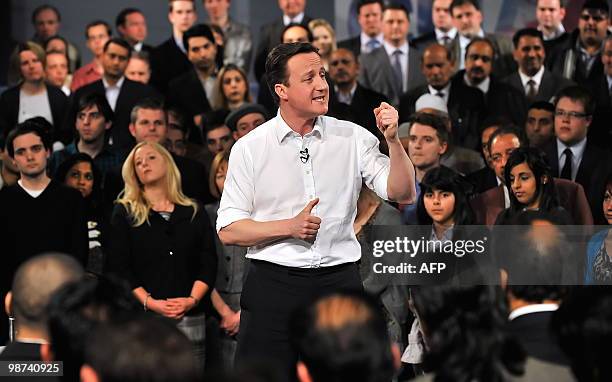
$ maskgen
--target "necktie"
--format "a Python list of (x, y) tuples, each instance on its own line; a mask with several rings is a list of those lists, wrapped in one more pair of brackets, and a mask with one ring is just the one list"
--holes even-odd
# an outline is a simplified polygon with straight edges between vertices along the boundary
[(446, 46), (447, 48), (451, 41), (451, 40), (449, 36), (448, 35), (444, 35), (442, 38), (442, 45)]
[(366, 53), (369, 53), (380, 46), (380, 42), (376, 39), (371, 39), (366, 43), (367, 51)]
[(530, 100), (531, 101), (536, 97), (537, 93), (536, 86), (535, 88), (536, 83), (533, 79), (529, 79), (527, 83), (527, 91), (526, 95), (529, 101)]
[(573, 154), (570, 148), (566, 148), (563, 153), (565, 154), (565, 161), (561, 174), (561, 178), (572, 180), (572, 162)]
[(399, 93), (403, 93), (403, 76), (401, 64), (401, 57), (403, 53), (402, 51), (398, 49), (398, 50), (394, 51), (393, 54), (393, 60), (392, 65), (395, 79), (399, 89)]
[(444, 98), (444, 93), (440, 91), (441, 92), (437, 92), (436, 95), (437, 96), (441, 98)]

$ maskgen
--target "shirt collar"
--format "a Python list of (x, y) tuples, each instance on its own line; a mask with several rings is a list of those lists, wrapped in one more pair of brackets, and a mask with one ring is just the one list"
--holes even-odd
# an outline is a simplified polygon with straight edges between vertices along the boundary
[(582, 158), (583, 154), (585, 150), (587, 141), (587, 136), (580, 141), (572, 146), (568, 146), (557, 138), (557, 143), (558, 159), (560, 159), (565, 149), (568, 148), (572, 151), (573, 158)]
[(397, 50), (403, 51), (402, 52), (405, 58), (408, 56), (409, 48), (408, 42), (406, 40), (400, 47), (396, 47), (391, 44), (387, 41), (385, 40), (383, 43), (384, 48), (388, 55), (388, 56), (392, 57), (393, 53)]
[(125, 79), (125, 76), (122, 76), (117, 82), (114, 86), (109, 85), (104, 76), (102, 78), (103, 84), (105, 89), (107, 89), (110, 87), (121, 88), (123, 83)]
[(541, 31), (543, 33), (543, 37), (544, 41), (547, 41), (555, 39), (559, 37), (564, 33), (565, 33), (565, 29), (562, 23), (560, 23), (556, 30), (552, 33), (550, 34), (546, 34), (545, 35), (544, 30), (540, 25), (536, 28)]
[[(469, 38), (460, 34), (459, 33), (460, 41), (460, 45), (462, 49), (466, 49), (464, 48), (471, 42), (472, 38)], [(478, 37), (484, 38), (485, 37), (485, 33), (483, 32), (482, 27), (476, 35)]]
[(175, 43), (180, 50), (185, 54), (187, 54), (186, 50), (183, 43), (182, 38), (180, 39), (176, 37), (178, 36), (173, 35), (173, 40), (174, 38)]
[(509, 318), (509, 322), (521, 316), (526, 315), (531, 313), (546, 312), (552, 312), (558, 310), (559, 305), (554, 303), (549, 303), (545, 304), (534, 304), (521, 307), (514, 310), (510, 313)]
[(137, 42), (134, 46), (134, 48), (133, 46), (134, 51), (140, 52), (141, 51), (144, 44), (142, 41), (141, 42)]
[(541, 82), (545, 69), (543, 65), (542, 66), (538, 72), (532, 77), (530, 77), (523, 73), (519, 68), (518, 72), (523, 86), (525, 87), (529, 86), (527, 84), (530, 79), (534, 79), (536, 88), (540, 87)]
[[(281, 115), (279, 107), (277, 114), (276, 119), (278, 126), (274, 127), (273, 130), (279, 144), (289, 135), (299, 136), (299, 134), (290, 128), (284, 120)], [(309, 135), (307, 136), (314, 135), (312, 136), (318, 135), (322, 139), (324, 135), (324, 121), (320, 116), (315, 119), (313, 130), (309, 133), (305, 135)]]
[(370, 36), (363, 32), (361, 32), (360, 35), (360, 40), (363, 46), (364, 45), (371, 40), (374, 39), (376, 40), (382, 45), (384, 41), (383, 34), (382, 32), (377, 35), (373, 37)]
[(438, 90), (434, 88), (430, 85), (428, 85), (428, 89), (431, 94), (436, 95), (438, 94), (436, 93), (442, 92), (444, 95), (445, 102), (446, 100), (447, 102), (450, 91), (451, 85), (451, 81), (449, 81), (449, 83), (443, 88), (439, 90)]
[(296, 23), (298, 24), (302, 23), (304, 16), (304, 12), (302, 12), (294, 17), (290, 17), (286, 15), (283, 15), (283, 22), (285, 26), (286, 26), (292, 23)]
[(450, 29), (448, 32), (444, 32), (437, 28), (434, 29), (436, 40), (440, 41), (445, 36), (447, 36), (452, 40), (456, 37), (457, 33), (457, 29), (455, 28)]

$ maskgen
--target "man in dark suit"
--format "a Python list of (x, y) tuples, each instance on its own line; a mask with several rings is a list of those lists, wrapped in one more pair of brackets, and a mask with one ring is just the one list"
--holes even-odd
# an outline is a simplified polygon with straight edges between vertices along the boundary
[(357, 8), (358, 22), (361, 28), (360, 35), (338, 42), (338, 48), (344, 48), (352, 51), (355, 57), (359, 57), (360, 54), (366, 54), (383, 45), (382, 21), (383, 3), (381, 0), (363, 0), (358, 2)]
[(572, 180), (582, 185), (588, 198), (591, 210), (596, 224), (607, 224), (603, 215), (602, 206), (605, 189), (605, 183), (612, 172), (612, 154), (596, 146), (587, 136), (587, 132), (591, 123), (594, 109), (592, 98), (587, 90), (577, 86), (564, 89), (559, 93), (555, 107), (555, 133), (556, 139), (544, 148), (554, 176)]
[(401, 94), (416, 86), (426, 82), (419, 68), (420, 64), (420, 54), (416, 48), (409, 46), (407, 36), (410, 25), (409, 12), (402, 4), (393, 4), (385, 7), (383, 14), (383, 25), (384, 43), (380, 48), (374, 49), (371, 53), (363, 55), (360, 59), (360, 71), (359, 82), (365, 87), (385, 95), (393, 105), (398, 105)]
[(172, 26), (172, 36), (152, 51), (151, 58), (152, 77), (150, 82), (160, 93), (165, 94), (168, 88), (169, 82), (176, 77), (188, 71), (193, 66), (186, 56), (186, 50), (183, 44), (183, 33), (187, 31), (195, 22), (197, 18), (194, 0), (173, 0), (169, 2), (169, 9), (168, 18)]
[(483, 168), (467, 175), (466, 178), (474, 187), (474, 194), (479, 194), (484, 192), (499, 185), (499, 181), (494, 172), (488, 148), (488, 143), (489, 139), (494, 132), (504, 124), (496, 119), (489, 119), (484, 121), (480, 128), (480, 148), (485, 164)]
[(115, 21), (116, 28), (122, 38), (126, 40), (133, 48), (134, 51), (139, 52), (143, 51), (150, 54), (153, 49), (153, 47), (144, 43), (147, 36), (147, 26), (145, 17), (141, 10), (134, 8), (123, 8), (116, 17), (116, 23)]
[(593, 142), (598, 143), (600, 147), (609, 150), (611, 147), (610, 142), (612, 142), (612, 129), (610, 122), (612, 119), (612, 54), (612, 36), (608, 36), (604, 43), (603, 53), (601, 56), (604, 74), (606, 80), (598, 82), (596, 87), (593, 90), (593, 96), (596, 104), (596, 108), (593, 116), (593, 120), (589, 129), (588, 136)]
[(306, 0), (279, 0), (279, 7), (283, 13), (282, 17), (262, 26), (259, 33), (260, 39), (256, 51), (254, 62), (254, 71), (257, 81), (261, 82), (261, 78), (265, 71), (265, 64), (268, 53), (281, 41), (281, 35), (285, 27), (290, 24), (300, 24), (307, 27), (312, 18), (304, 14)]
[(357, 59), (350, 50), (343, 48), (339, 48), (331, 54), (329, 65), (329, 74), (335, 88), (334, 97), (330, 99), (328, 115), (334, 117), (351, 121), (365, 128), (378, 137), (382, 146), (386, 142), (380, 131), (376, 126), (376, 122), (373, 110), (383, 102), (387, 102), (387, 98), (381, 94), (361, 86), (357, 81), (359, 66)]
[[(542, 32), (546, 54), (549, 60), (550, 54), (560, 45), (565, 43), (569, 36), (563, 25), (563, 21), (566, 14), (566, 6), (567, 0), (537, 0), (536, 9), (536, 17), (538, 24), (537, 29)], [(550, 68), (549, 63), (547, 60), (547, 68)]]
[(515, 89), (509, 85), (495, 79), (491, 75), (495, 52), (493, 44), (488, 39), (474, 38), (467, 47), (465, 61), (466, 69), (458, 72), (453, 78), (453, 82), (463, 82), (469, 86), (475, 87), (481, 90), (484, 94), (486, 110), (486, 117), (504, 117), (517, 126), (523, 126), (526, 117), (527, 105), (526, 99), (523, 93)]
[(422, 50), (431, 44), (436, 43), (448, 47), (457, 36), (457, 30), (453, 24), (453, 20), (450, 13), (450, 5), (453, 0), (432, 0), (432, 21), (434, 26), (434, 30), (424, 34), (414, 39), (412, 42), (419, 50)]
[(513, 35), (514, 53), (514, 57), (519, 69), (502, 80), (525, 94), (528, 104), (539, 101), (545, 101), (550, 102), (552, 98), (556, 95), (558, 91), (573, 84), (573, 82), (557, 74), (550, 72), (545, 68), (544, 63), (546, 55), (541, 32), (533, 28), (526, 28), (518, 31)]
[(494, 51), (494, 57), (493, 72), (497, 77), (502, 78), (515, 70), (516, 66), (512, 57), (512, 44), (510, 40), (504, 36), (484, 32), (482, 28), (482, 21), (483, 19), (478, 0), (453, 0), (450, 6), (450, 11), (457, 29), (458, 33), (456, 37), (451, 44), (450, 48), (454, 56), (457, 60), (459, 69), (463, 69), (466, 65), (465, 58), (468, 44), (475, 38), (479, 37), (488, 39), (490, 41)]
[(460, 82), (451, 83), (451, 76), (455, 64), (448, 49), (436, 43), (425, 48), (422, 59), (421, 69), (428, 83), (414, 88), (400, 98), (399, 118), (401, 123), (407, 121), (414, 112), (417, 99), (422, 95), (428, 93), (441, 97), (447, 105), (448, 113), (452, 123), (452, 141), (456, 145), (476, 150), (478, 143), (478, 129), (481, 122), (481, 116), (484, 109), (483, 93)]
[(76, 117), (79, 101), (85, 94), (96, 93), (104, 95), (114, 112), (114, 118), (111, 131), (112, 146), (121, 149), (133, 145), (133, 140), (128, 130), (131, 110), (136, 103), (144, 98), (154, 97), (158, 94), (149, 86), (127, 79), (124, 75), (132, 48), (124, 39), (114, 38), (105, 43), (102, 61), (104, 72), (102, 79), (80, 88), (71, 96), (69, 112), (64, 127), (70, 136), (74, 135)]

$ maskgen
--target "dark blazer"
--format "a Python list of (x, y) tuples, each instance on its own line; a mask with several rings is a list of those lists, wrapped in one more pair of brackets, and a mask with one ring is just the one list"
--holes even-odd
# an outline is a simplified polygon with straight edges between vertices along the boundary
[[(479, 130), (484, 110), (484, 98), (482, 92), (475, 88), (470, 87), (464, 84), (463, 81), (456, 81), (451, 83), (447, 106), (452, 123), (452, 136), (454, 144), (460, 146), (472, 149), (478, 149), (479, 135)], [(400, 99), (399, 108), (399, 117), (400, 123), (407, 121), (411, 115), (415, 112), (415, 105), (418, 98), (424, 94), (429, 93), (428, 85), (421, 85), (404, 94)]]
[(211, 110), (211, 107), (208, 96), (193, 66), (190, 70), (171, 81), (169, 87), (167, 94), (167, 105), (174, 106), (182, 110), (186, 118), (192, 120), (195, 115), (206, 113)]
[[(111, 132), (113, 143), (113, 147), (118, 148), (130, 147), (134, 144), (134, 140), (129, 131), (130, 118), (130, 114), (134, 105), (145, 98), (160, 96), (152, 87), (125, 78), (123, 83), (117, 100)], [(66, 122), (64, 128), (72, 135), (74, 134), (76, 117), (80, 98), (88, 94), (95, 93), (105, 95), (105, 90), (102, 79), (80, 88), (70, 97), (70, 106)]]
[(150, 57), (152, 71), (151, 76), (150, 84), (158, 90), (161, 94), (165, 94), (168, 88), (170, 81), (186, 72), (192, 68), (192, 64), (188, 59), (186, 55), (176, 44), (173, 35), (170, 38), (152, 50)]
[[(587, 142), (582, 159), (579, 166), (575, 181), (583, 187), (588, 200), (595, 224), (608, 224), (603, 214), (602, 206), (605, 188), (606, 179), (612, 174), (612, 154), (598, 147), (587, 138)], [(557, 146), (556, 140), (554, 140), (543, 148), (546, 154), (548, 162), (552, 170), (553, 176), (560, 176)]]
[[(498, 78), (503, 78), (516, 70), (517, 65), (513, 57), (513, 48), (512, 41), (505, 36), (489, 33), (485, 33), (485, 37), (493, 43), (495, 56), (493, 64), (493, 75)], [(458, 32), (456, 36), (449, 46), (449, 48), (457, 62), (460, 62), (459, 58), (461, 54), (461, 49), (459, 41), (460, 37)]]
[(610, 122), (612, 119), (612, 100), (610, 96), (607, 79), (603, 79), (605, 80), (598, 82), (594, 90), (593, 96), (596, 102), (596, 106), (591, 124), (588, 131), (588, 136), (589, 140), (603, 149), (610, 150), (612, 149), (610, 142), (612, 142), (612, 126)]
[[(559, 91), (569, 86), (574, 85), (573, 81), (567, 79), (557, 74), (551, 72), (545, 69), (538, 91), (534, 100), (532, 101), (545, 101), (549, 102)], [(510, 85), (516, 89), (526, 94), (527, 90), (523, 86), (518, 71), (517, 71), (502, 79), (502, 81)]]
[(550, 321), (554, 312), (535, 312), (519, 316), (508, 322), (506, 329), (509, 334), (521, 343), (528, 356), (558, 365), (569, 366), (569, 362), (557, 342), (550, 329)]
[(571, 33), (565, 32), (557, 38), (550, 40), (544, 40), (544, 46), (546, 55), (545, 64), (547, 69), (551, 70), (553, 65), (552, 58), (558, 50), (567, 45), (569, 39), (571, 39)]
[(438, 43), (436, 36), (435, 31), (430, 31), (415, 38), (411, 40), (411, 42), (415, 47), (421, 51), (422, 51), (428, 46), (434, 43)]
[(182, 187), (184, 194), (189, 197), (195, 199), (202, 204), (211, 203), (214, 199), (210, 193), (208, 180), (209, 178), (208, 172), (203, 164), (192, 159), (178, 156), (173, 154), (173, 158), (181, 175)]
[[(281, 43), (281, 35), (285, 27), (282, 16), (281, 17), (269, 23), (262, 25), (259, 35), (260, 39), (256, 49), (254, 65), (254, 71), (257, 81), (261, 82), (261, 78), (265, 71), (265, 64), (268, 53), (277, 45)], [(308, 23), (313, 19), (305, 14), (301, 23), (301, 25), (308, 27)]]
[[(575, 225), (593, 225), (593, 219), (583, 187), (579, 184), (565, 179), (554, 178), (554, 180), (560, 204), (570, 215)], [(476, 216), (476, 223), (484, 225), (492, 226), (495, 222), (499, 213), (505, 209), (504, 204), (504, 199), (503, 184), (484, 192), (469, 201)]]
[(358, 35), (358, 36), (341, 41), (337, 44), (338, 48), (343, 48), (352, 51), (356, 58), (357, 57), (361, 54), (361, 35)]
[(479, 194), (498, 186), (497, 179), (494, 171), (490, 167), (486, 166), (485, 167), (472, 173), (467, 175), (466, 178), (474, 187), (474, 193)]
[[(17, 125), (20, 100), (20, 86), (18, 85), (8, 89), (0, 95), (0, 131), (6, 135), (11, 129)], [(47, 94), (53, 120), (54, 131), (51, 132), (53, 140), (61, 140), (66, 144), (71, 140), (65, 140), (61, 133), (61, 127), (63, 123), (68, 104), (68, 99), (61, 89), (46, 83)]]
[[(392, 104), (396, 106), (399, 105), (399, 99), (404, 90), (396, 83), (391, 62), (384, 47), (382, 46), (360, 57), (360, 68), (359, 83), (365, 87), (371, 89), (388, 97)], [(408, 90), (425, 83), (425, 78), (422, 73), (420, 68), (421, 62), (421, 53), (413, 46), (409, 47), (408, 62), (408, 78), (404, 79), (408, 85)]]

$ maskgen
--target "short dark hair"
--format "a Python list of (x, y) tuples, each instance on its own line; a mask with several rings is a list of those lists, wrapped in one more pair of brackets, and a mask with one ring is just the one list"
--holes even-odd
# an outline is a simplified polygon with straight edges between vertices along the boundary
[(533, 109), (540, 110), (544, 110), (554, 114), (555, 110), (555, 108), (553, 104), (547, 101), (538, 101), (531, 103), (528, 108), (528, 112)]
[(477, 10), (481, 10), (479, 3), (477, 0), (453, 0), (450, 5), (449, 9), (452, 17), (452, 15), (453, 9), (464, 5), (473, 5)]
[(309, 43), (292, 43), (288, 44), (279, 44), (268, 54), (265, 65), (267, 82), (270, 91), (277, 105), (281, 102), (275, 91), (275, 85), (278, 84), (288, 85), (289, 72), (287, 74), (287, 63), (291, 57), (299, 54), (308, 53), (318, 53), (318, 49), (313, 46)]
[(164, 113), (164, 117), (167, 122), (167, 116), (163, 100), (157, 97), (149, 97), (141, 100), (136, 103), (132, 109), (130, 115), (130, 123), (135, 124), (137, 120), (138, 115), (138, 111), (142, 109), (153, 110), (160, 110)]
[(177, 381), (194, 382), (201, 380), (190, 340), (169, 320), (159, 317), (147, 315), (141, 313), (125, 320), (99, 325), (88, 337), (84, 352), (84, 362), (94, 369), (101, 381), (108, 382), (136, 382), (146, 380), (160, 382), (172, 382)]
[(384, 317), (379, 306), (372, 297), (362, 292), (343, 292), (322, 297), (310, 304), (303, 305), (292, 316), (290, 322), (290, 340), (294, 348), (299, 352), (301, 361), (305, 364), (313, 381), (352, 381), (375, 382), (391, 380), (394, 374), (394, 367), (390, 341)]
[(607, 1), (603, 0), (586, 0), (581, 8), (581, 12), (582, 11), (586, 9), (599, 10), (606, 13), (608, 16), (609, 12), (609, 6)]
[(110, 38), (105, 44), (102, 52), (106, 52), (111, 44), (115, 44), (120, 46), (128, 50), (128, 58), (129, 58), (133, 50), (132, 46), (128, 43), (125, 39), (117, 37), (113, 37), (115, 38)]
[(384, 6), (383, 13), (388, 10), (399, 10), (404, 12), (408, 20), (410, 21), (410, 13), (409, 11), (403, 3), (395, 2), (390, 2)]
[(593, 101), (591, 94), (587, 89), (583, 87), (578, 85), (573, 85), (575, 86), (570, 86), (563, 89), (558, 92), (555, 97), (555, 103), (554, 105), (556, 110), (558, 102), (563, 98), (568, 98), (574, 102), (578, 102), (582, 104), (584, 109), (584, 113), (588, 116), (592, 116), (595, 109), (595, 105)]
[(34, 9), (32, 13), (32, 24), (35, 24), (36, 20), (38, 16), (42, 11), (49, 10), (53, 11), (56, 14), (58, 21), (62, 22), (61, 21), (61, 14), (58, 9), (54, 6), (49, 4), (43, 4)]
[(109, 104), (106, 98), (103, 94), (93, 92), (85, 95), (78, 100), (77, 110), (77, 114), (87, 108), (93, 106), (97, 106), (98, 110), (104, 117), (107, 122), (112, 122), (114, 118), (114, 113)]
[(494, 132), (491, 135), (487, 144), (487, 150), (491, 153), (491, 147), (494, 140), (498, 137), (504, 135), (515, 135), (519, 139), (520, 145), (519, 147), (524, 147), (528, 146), (528, 140), (524, 131), (524, 129), (521, 129), (513, 125), (504, 125), (499, 128)]
[(13, 144), (15, 139), (20, 136), (32, 133), (40, 137), (42, 143), (45, 150), (51, 150), (51, 146), (52, 144), (51, 140), (50, 131), (46, 131), (45, 127), (40, 123), (37, 122), (32, 119), (29, 119), (17, 125), (10, 131), (8, 135), (6, 144), (9, 156), (14, 159), (14, 148)]
[(512, 39), (513, 43), (515, 49), (518, 48), (519, 43), (521, 38), (526, 36), (530, 37), (539, 38), (543, 46), (543, 33), (535, 28), (524, 28), (519, 30), (514, 34)]
[(99, 169), (94, 162), (93, 158), (86, 153), (78, 152), (69, 156), (63, 160), (56, 170), (53, 178), (64, 185), (66, 182), (66, 178), (71, 168), (77, 164), (82, 163), (89, 163), (93, 174), (93, 181), (92, 194), (86, 199), (92, 201), (92, 207), (97, 207), (96, 203), (99, 202), (98, 198), (102, 190), (102, 176)]
[(85, 35), (86, 39), (89, 39), (89, 34), (88, 36), (89, 30), (90, 28), (101, 25), (105, 27), (110, 38), (111, 35), (112, 37), (112, 30), (110, 26), (106, 21), (100, 20), (95, 20), (93, 21), (88, 23), (85, 28)]
[(207, 39), (216, 46), (216, 41), (215, 43), (214, 35), (212, 30), (209, 25), (203, 24), (196, 24), (191, 27), (183, 34), (182, 41), (186, 51), (189, 51), (189, 39), (196, 37), (203, 37)]
[(225, 126), (230, 127), (225, 124), (225, 121), (230, 112), (224, 109), (220, 109), (218, 110), (214, 110), (207, 112), (202, 120), (204, 134), (205, 138), (209, 131)]
[(382, 0), (362, 0), (358, 2), (357, 7), (357, 14), (359, 14), (361, 10), (362, 7), (371, 4), (379, 4), (382, 10), (384, 9), (384, 5)]
[(144, 15), (140, 9), (131, 7), (129, 7), (121, 10), (117, 16), (115, 20), (115, 26), (117, 27), (121, 26), (125, 26), (126, 21), (127, 17), (128, 16), (132, 14), (137, 13)]
[(283, 29), (280, 35), (280, 39), (279, 43), (283, 43), (284, 36), (287, 30), (288, 30), (295, 27), (303, 29), (307, 34), (307, 38), (309, 43), (311, 43), (314, 39), (312, 32), (307, 26), (297, 23), (291, 23), (286, 26)]
[(417, 123), (423, 125), (429, 126), (434, 129), (439, 140), (443, 143), (449, 143), (449, 135), (445, 121), (442, 117), (430, 113), (418, 112), (411, 116), (409, 120), (410, 124), (409, 132), (414, 124)]
[(472, 192), (472, 187), (468, 181), (460, 174), (454, 170), (443, 165), (428, 170), (420, 183), (421, 192), (417, 201), (417, 213), (419, 224), (424, 225), (428, 225), (432, 224), (432, 220), (425, 208), (424, 201), (425, 194), (434, 190), (439, 190), (453, 193), (455, 198), (455, 203), (453, 217), (455, 226), (461, 226), (474, 224), (475, 220), (474, 213), (469, 202)]
[(490, 39), (486, 38), (478, 37), (474, 37), (469, 43), (466, 47), (465, 52), (465, 58), (467, 58), (468, 53), (470, 49), (474, 44), (479, 43), (485, 43), (489, 45), (493, 53), (493, 55), (492, 59), (495, 60), (497, 53), (496, 47)]
[(46, 39), (43, 44), (43, 47), (45, 50), (46, 51), (49, 44), (52, 40), (59, 40), (63, 42), (66, 48), (66, 53), (68, 50), (69, 45), (67, 40), (63, 37), (59, 35), (53, 35)]

